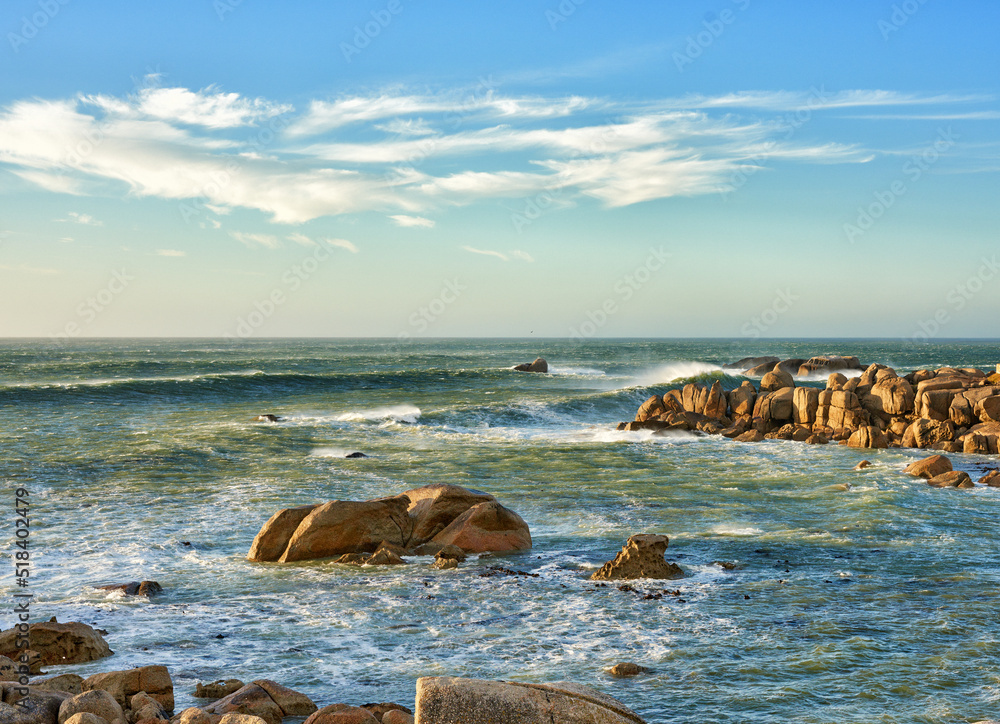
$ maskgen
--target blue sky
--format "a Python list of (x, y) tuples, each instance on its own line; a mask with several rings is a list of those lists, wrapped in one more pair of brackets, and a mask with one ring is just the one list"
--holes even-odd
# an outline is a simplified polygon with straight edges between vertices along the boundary
[(0, 280), (7, 294), (0, 336), (715, 336), (997, 337), (1000, 296), (997, 194), (1000, 165), (1000, 56), (995, 39), (1000, 6), (987, 2), (764, 3), (760, 0), (674, 3), (579, 0), (490, 4), (396, 0), (334, 3), (204, 0), (155, 5), (108, 1), (6, 2), (0, 47)]

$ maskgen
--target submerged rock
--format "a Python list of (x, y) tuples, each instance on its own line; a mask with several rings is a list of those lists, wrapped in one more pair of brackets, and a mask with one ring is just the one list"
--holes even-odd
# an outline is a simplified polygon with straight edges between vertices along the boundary
[(355, 452), (349, 453), (345, 455), (345, 458), (352, 459), (357, 459), (368, 458), (369, 456), (361, 452)]
[(256, 422), (263, 422), (272, 423), (281, 422), (282, 418), (276, 415), (272, 414), (262, 414), (255, 417), (254, 420)]
[(114, 584), (97, 586), (96, 589), (110, 592), (117, 591), (121, 591), (127, 596), (138, 596), (149, 597), (163, 592), (162, 587), (157, 581), (145, 580), (140, 582), (136, 581), (120, 584)]
[(682, 569), (675, 564), (665, 561), (664, 556), (669, 540), (667, 536), (651, 534), (641, 534), (631, 536), (616, 557), (591, 576), (591, 580), (613, 580), (647, 578), (656, 579), (676, 579), (684, 576)]

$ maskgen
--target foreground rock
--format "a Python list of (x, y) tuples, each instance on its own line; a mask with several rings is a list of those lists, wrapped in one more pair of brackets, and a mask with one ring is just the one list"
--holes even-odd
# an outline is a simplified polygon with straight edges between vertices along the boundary
[[(39, 654), (41, 664), (47, 665), (83, 663), (103, 658), (114, 654), (102, 636), (91, 626), (80, 622), (58, 623), (54, 618), (49, 621), (29, 624), (29, 636), (32, 650)], [(16, 660), (24, 650), (16, 648), (17, 630), (13, 628), (0, 633), (0, 654)]]
[(540, 357), (535, 359), (532, 363), (525, 363), (514, 366), (513, 369), (517, 371), (541, 373), (548, 373), (548, 364), (546, 360)]
[(29, 687), (27, 696), (22, 698), (24, 692), (18, 683), (3, 683), (2, 688), (2, 702), (0, 702), (0, 722), (7, 724), (58, 724), (60, 707), (65, 700), (71, 698), (70, 694), (63, 692), (48, 692)]
[(109, 724), (127, 724), (123, 708), (110, 693), (102, 690), (94, 690), (81, 693), (63, 701), (60, 706), (58, 715), (59, 721), (63, 723), (75, 714), (84, 713), (92, 714), (102, 718)]
[(416, 709), (416, 720), (424, 724), (644, 724), (644, 719), (620, 702), (591, 688), (576, 684), (563, 682), (551, 684), (529, 684), (447, 677), (424, 677), (417, 680)]
[(517, 551), (532, 548), (529, 526), (517, 514), (501, 505), (493, 495), (446, 484), (435, 484), (414, 489), (393, 497), (367, 501), (333, 501), (322, 505), (306, 506), (279, 511), (264, 524), (250, 548), (247, 560), (287, 562), (346, 556), (341, 562), (377, 564), (398, 563), (397, 558), (412, 551), (422, 554), (433, 554), (448, 545), (456, 546), (466, 553)]
[(683, 577), (683, 572), (678, 565), (663, 560), (669, 541), (668, 536), (648, 534), (632, 535), (614, 560), (608, 562), (591, 576), (591, 580), (613, 580), (647, 578), (654, 579), (674, 579)]
[(308, 716), (318, 711), (316, 705), (305, 695), (282, 686), (270, 680), (262, 679), (248, 684), (219, 700), (201, 708), (207, 713), (217, 715), (235, 713), (260, 717), (268, 724), (281, 724), (282, 717), (291, 716)]
[(140, 692), (146, 692), (167, 711), (172, 711), (174, 707), (174, 700), (172, 680), (166, 667), (153, 665), (127, 670), (101, 673), (93, 675), (82, 682), (82, 692), (101, 690), (110, 694), (122, 708), (128, 707), (132, 697)]
[(903, 471), (909, 474), (928, 479), (938, 476), (944, 473), (952, 471), (952, 464), (947, 457), (940, 455), (934, 455), (909, 464)]

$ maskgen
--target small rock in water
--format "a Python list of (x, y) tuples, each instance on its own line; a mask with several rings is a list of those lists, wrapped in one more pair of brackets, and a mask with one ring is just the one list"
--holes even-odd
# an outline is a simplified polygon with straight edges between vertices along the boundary
[(871, 466), (871, 462), (867, 460), (862, 460), (855, 466), (854, 470), (861, 470)]
[(979, 479), (979, 483), (991, 487), (1000, 487), (1000, 470), (996, 469), (992, 469)]
[(364, 458), (368, 458), (369, 456), (361, 452), (356, 451), (356, 452), (349, 453), (344, 457), (349, 459)]
[(631, 662), (621, 662), (606, 670), (606, 673), (618, 678), (625, 678), (634, 677), (644, 673), (648, 673), (652, 671), (651, 669)]
[(262, 414), (255, 417), (254, 420), (256, 422), (263, 422), (274, 423), (278, 422), (282, 420), (279, 416), (272, 414)]
[(517, 365), (512, 369), (517, 371), (543, 373), (548, 373), (548, 365), (546, 360), (540, 357), (535, 359), (532, 363), (525, 363)]
[(635, 579), (639, 578), (670, 579), (682, 578), (684, 574), (680, 567), (673, 563), (669, 563), (664, 560), (664, 555), (668, 545), (668, 536), (648, 534), (631, 535), (615, 559), (604, 564), (602, 568), (591, 576), (591, 580)]
[(141, 596), (148, 597), (158, 594), (162, 592), (162, 587), (157, 581), (145, 580), (140, 582), (134, 581), (128, 583), (105, 585), (96, 587), (97, 589), (111, 592), (116, 591), (121, 591), (127, 596)]

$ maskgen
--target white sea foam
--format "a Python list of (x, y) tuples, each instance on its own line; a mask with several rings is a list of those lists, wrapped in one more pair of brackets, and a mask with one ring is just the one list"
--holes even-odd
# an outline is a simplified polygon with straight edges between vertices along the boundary
[(709, 529), (711, 533), (719, 535), (730, 536), (752, 536), (759, 535), (763, 533), (762, 529), (751, 526), (741, 526), (729, 524), (718, 524)]
[(419, 408), (411, 404), (401, 404), (382, 407), (349, 411), (338, 414), (334, 419), (344, 422), (385, 421), (415, 423), (422, 413)]
[(584, 367), (560, 366), (549, 366), (549, 374), (571, 376), (585, 376), (589, 377), (596, 376), (605, 376), (606, 372), (600, 369)]
[(709, 363), (694, 361), (675, 361), (663, 365), (651, 370), (641, 373), (634, 378), (634, 385), (646, 387), (659, 384), (667, 384), (677, 381), (701, 375), (726, 372), (722, 367)]
[(310, 453), (310, 456), (314, 457), (329, 458), (346, 458), (347, 455), (355, 451), (351, 450), (331, 447), (321, 447), (313, 449)]

